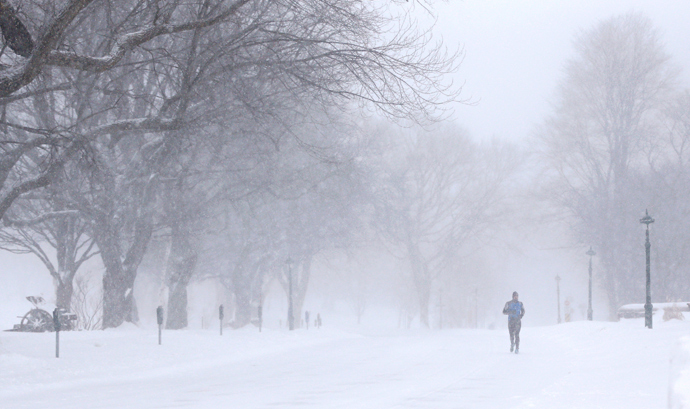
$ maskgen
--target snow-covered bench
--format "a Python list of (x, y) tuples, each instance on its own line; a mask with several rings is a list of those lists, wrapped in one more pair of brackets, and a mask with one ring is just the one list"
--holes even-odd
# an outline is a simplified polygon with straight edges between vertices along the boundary
[[(618, 319), (625, 318), (640, 318), (645, 316), (644, 304), (628, 304), (621, 306), (618, 310)], [(686, 302), (674, 302), (670, 303), (652, 303), (652, 312), (654, 315), (657, 311), (672, 310), (670, 311), (676, 310), (682, 312), (686, 312), (690, 311), (690, 303)]]

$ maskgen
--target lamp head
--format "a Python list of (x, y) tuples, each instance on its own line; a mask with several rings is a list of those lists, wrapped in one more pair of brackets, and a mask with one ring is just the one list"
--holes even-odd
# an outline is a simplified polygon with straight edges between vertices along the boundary
[(647, 209), (645, 211), (645, 218), (644, 216), (641, 220), (640, 218), (640, 223), (645, 224), (647, 227), (648, 229), (649, 225), (649, 224), (654, 223), (655, 220), (649, 215)]

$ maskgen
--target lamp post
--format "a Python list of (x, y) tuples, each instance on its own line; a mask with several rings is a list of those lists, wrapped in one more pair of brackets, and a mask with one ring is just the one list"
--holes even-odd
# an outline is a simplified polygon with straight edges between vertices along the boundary
[(290, 257), (286, 261), (288, 268), (288, 325), (290, 331), (294, 330), (294, 319), (293, 311), (292, 288), (292, 267), (293, 261)]
[(645, 327), (652, 329), (652, 313), (651, 292), (650, 288), (651, 284), (650, 271), (650, 253), (651, 245), (649, 239), (649, 224), (653, 223), (655, 220), (649, 215), (647, 209), (644, 216), (639, 222), (646, 225), (646, 239), (645, 243), (646, 257), (646, 301), (644, 306), (645, 310)]
[(561, 279), (558, 274), (557, 275), (555, 278), (557, 285), (557, 296), (558, 316), (558, 321), (557, 321), (560, 325), (561, 321), (560, 302), (560, 289), (559, 284)]
[(590, 249), (585, 253), (590, 256), (589, 263), (589, 278), (588, 301), (588, 305), (587, 316), (589, 321), (592, 321), (593, 317), (592, 302), (592, 257), (597, 254), (593, 250), (590, 245)]

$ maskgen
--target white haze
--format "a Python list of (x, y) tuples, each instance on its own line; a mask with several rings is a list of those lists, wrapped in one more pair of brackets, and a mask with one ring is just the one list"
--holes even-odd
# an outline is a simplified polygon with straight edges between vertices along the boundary
[[(366, 353), (366, 337), (378, 337), (378, 330), (412, 348), (440, 346), (452, 352), (456, 336), (463, 339), (462, 347), (472, 348), (471, 342), (487, 342), (505, 356), (497, 357), (483, 345), (482, 357), (491, 362), (488, 370), (478, 357), (470, 357), (473, 371), (488, 378), (500, 376), (502, 359), (508, 358), (503, 338), (507, 322), (501, 310), (513, 291), (518, 291), (527, 311), (523, 328), (551, 326), (557, 322), (556, 275), (560, 276), (560, 307), (567, 299), (573, 307), (572, 321), (586, 320), (588, 258), (586, 245), (575, 245), (566, 223), (542, 223), (540, 203), (521, 193), (517, 212), (500, 237), (466, 258), (466, 268), (476, 270), (481, 277), (471, 284), (458, 303), (470, 309), (458, 318), (461, 327), (480, 327), (481, 333), (467, 336), (469, 329), (453, 329), (434, 342), (429, 334), (440, 329), (449, 304), (436, 284), (432, 289), (429, 313), (430, 329), (417, 332), (422, 325), (416, 315), (409, 324), (402, 315), (401, 294), (410, 291), (409, 275), (402, 274), (408, 267), (383, 247), (327, 252), (316, 256), (303, 310), (321, 314), (330, 332), (308, 340), (304, 331), (292, 338), (286, 334), (286, 293), (276, 282), (268, 288), (263, 314), (270, 341), (260, 341), (245, 328), (237, 331), (240, 341), (265, 342), (269, 353), (308, 353), (313, 346), (326, 358), (329, 345), (341, 345), (351, 338), (358, 340), (347, 352), (354, 355)], [(455, 104), (450, 122), (468, 131), (471, 138), (484, 146), (494, 139), (511, 142), (527, 151), (535, 128), (552, 112), (551, 99), (563, 74), (563, 64), (573, 55), (572, 36), (604, 19), (632, 11), (645, 13), (659, 31), (673, 62), (682, 69), (681, 80), (690, 84), (690, 5), (680, 1), (570, 1), (450, 0), (430, 6), (438, 18), (433, 31), (447, 46), (464, 48), (464, 60), (453, 80), (463, 85), (462, 97), (470, 99), (468, 104)], [(545, 349), (556, 344), (587, 353), (593, 346), (583, 347), (569, 340), (579, 336), (593, 342), (606, 342), (582, 367), (595, 373), (622, 364), (606, 357), (613, 354), (621, 359), (641, 351), (631, 346), (619, 347), (630, 336), (643, 337), (642, 349), (654, 350), (653, 359), (635, 361), (634, 370), (652, 370), (653, 387), (647, 386), (641, 374), (625, 379), (645, 387), (643, 401), (661, 409), (668, 384), (668, 365), (658, 361), (668, 359), (672, 344), (687, 328), (687, 324), (674, 321), (663, 328), (663, 344), (646, 333), (642, 335), (629, 323), (577, 323), (568, 329), (544, 328), (522, 331), (541, 337), (539, 343), (524, 337), (526, 350), (531, 343)], [(0, 253), (0, 327), (9, 330), (30, 307), (24, 296), (42, 295), (51, 303), (55, 303), (54, 283), (43, 265), (33, 256)], [(558, 351), (531, 351), (517, 359), (536, 359), (526, 367), (511, 361), (507, 368), (527, 369), (527, 378), (548, 383), (546, 374), (555, 374), (561, 384), (540, 391), (534, 386), (524, 397), (517, 391), (502, 392), (500, 403), (514, 404), (506, 407), (571, 407), (554, 405), (575, 396), (584, 408), (598, 401), (585, 393), (573, 394), (568, 388), (570, 372), (552, 367), (544, 372), (550, 361), (562, 358)], [(200, 338), (209, 354), (224, 350), (207, 334), (217, 324), (218, 304), (233, 302), (226, 291), (212, 280), (192, 280), (189, 289), (189, 332), (179, 336), (175, 351), (194, 349), (194, 337)], [(138, 272), (134, 292), (143, 329), (154, 328), (156, 306), (165, 304), (167, 295), (161, 277), (162, 268), (147, 267)], [(22, 346), (17, 334), (4, 341), (0, 334), (0, 365), (33, 365), (39, 370), (54, 370), (46, 358)], [(23, 372), (24, 389), (40, 392), (54, 388), (66, 391), (89, 389), (89, 381), (77, 387)], [(117, 337), (138, 331), (128, 326), (124, 331), (110, 330), (103, 337), (79, 335), (78, 342), (94, 356), (103, 341), (114, 345)], [(258, 403), (291, 408), (301, 401), (291, 388), (287, 404), (274, 393), (261, 400), (243, 394), (249, 408)], [(606, 321), (610, 315), (605, 293), (595, 285), (593, 293), (594, 320)], [(197, 367), (170, 370), (175, 385), (183, 385), (182, 372), (222, 371), (206, 356)], [(115, 378), (96, 371), (98, 388), (104, 388), (112, 404), (115, 385), (127, 377), (124, 370)], [(361, 407), (388, 407), (389, 402), (407, 407), (435, 407), (432, 402), (406, 405), (396, 398), (395, 385), (389, 386), (380, 406), (370, 403)], [(101, 282), (103, 267), (96, 257), (81, 269), (97, 287)], [(438, 392), (434, 385), (444, 386), (442, 375), (455, 372), (446, 366), (441, 374), (426, 383), (416, 400)], [(144, 388), (159, 386), (147, 372), (147, 382), (135, 387), (140, 395), (153, 400), (159, 397)], [(573, 363), (574, 387), (592, 387), (590, 380)], [(617, 379), (596, 390), (601, 395), (631, 387)], [(639, 228), (639, 278), (644, 278), (644, 232)], [(315, 364), (305, 366), (296, 383), (311, 381), (309, 373), (324, 370)], [(13, 407), (22, 407), (21, 394), (0, 387), (0, 392), (13, 400)], [(224, 358), (223, 362), (231, 367), (237, 362), (252, 371), (250, 361), (242, 357)], [(356, 297), (363, 292), (366, 297), (361, 316), (361, 326), (357, 324)], [(57, 371), (86, 371), (90, 369), (68, 357), (69, 368)], [(356, 407), (346, 397), (340, 396), (333, 407)], [(500, 389), (490, 382), (478, 383), (490, 394)], [(222, 399), (198, 398), (195, 403), (228, 403)], [(251, 351), (268, 367), (270, 360), (256, 348)], [(430, 353), (432, 362), (463, 362), (446, 361), (441, 353)], [(617, 400), (608, 396), (603, 407), (615, 407)], [(314, 398), (314, 402), (328, 408), (329, 399)], [(272, 372), (264, 368), (252, 375), (261, 378)], [(323, 393), (332, 393), (337, 386), (323, 384)], [(176, 365), (157, 355), (164, 368)], [(456, 407), (449, 397), (439, 407)], [(45, 400), (34, 396), (31, 401), (49, 407)], [(147, 352), (142, 349), (132, 356), (143, 359)], [(348, 366), (345, 358), (336, 361), (338, 367)], [(600, 336), (600, 332), (616, 334), (611, 339)], [(601, 268), (594, 257), (594, 275)], [(413, 331), (399, 335), (410, 323)], [(386, 349), (377, 338), (376, 345), (382, 351)], [(473, 396), (474, 402), (482, 402), (483, 396)], [(632, 408), (635, 399), (625, 395)], [(421, 339), (410, 343), (410, 334)], [(308, 395), (309, 388), (295, 389)], [(202, 383), (212, 381), (201, 374)], [(352, 335), (365, 328), (366, 334)], [(572, 361), (579, 358), (570, 350)], [(171, 407), (181, 402), (165, 402)], [(356, 393), (366, 396), (360, 387)]]
[(463, 84), (463, 94), (477, 104), (473, 106), (457, 106), (455, 121), (468, 129), (475, 137), (484, 139), (494, 137), (511, 140), (524, 141), (535, 127), (551, 110), (550, 101), (556, 86), (563, 74), (562, 69), (565, 61), (573, 56), (572, 40), (574, 35), (609, 17), (630, 12), (640, 12), (649, 17), (663, 39), (667, 52), (671, 54), (674, 62), (684, 68), (683, 77), (690, 80), (690, 28), (686, 20), (690, 7), (684, 2), (669, 0), (654, 1), (646, 0), (608, 0), (558, 1), (540, 0), (521, 2), (506, 0), (435, 2), (433, 9), (439, 13), (435, 33), (443, 37), (444, 43), (465, 49), (465, 56), (461, 70), (454, 78), (457, 83)]
[[(572, 39), (575, 34), (610, 16), (631, 11), (642, 11), (660, 32), (674, 63), (682, 67), (685, 79), (690, 73), (690, 27), (685, 19), (687, 6), (677, 1), (543, 1), (515, 2), (506, 0), (434, 2), (430, 10), (438, 16), (433, 32), (451, 48), (464, 48), (464, 60), (453, 81), (463, 84), (463, 96), (474, 103), (467, 105), (456, 105), (450, 121), (468, 130), (471, 137), (479, 140), (502, 139), (528, 144), (531, 131), (550, 111), (550, 98), (563, 75), (562, 68), (566, 59), (572, 56)], [(571, 299), (576, 320), (584, 319), (587, 296), (587, 247), (573, 246), (566, 229), (528, 223), (505, 233), (503, 242), (487, 249), (483, 267), (497, 278), (487, 286), (475, 285), (480, 299), (479, 326), (504, 326), (500, 308), (513, 291), (519, 291), (529, 313), (524, 325), (544, 325), (556, 322), (556, 274), (561, 277), (561, 301)], [(40, 294), (54, 301), (52, 281), (42, 265), (29, 255), (19, 256), (3, 253), (5, 284), (1, 290), (17, 311), (4, 315), (2, 321), (9, 326), (14, 314), (22, 314), (20, 306), (25, 295)], [(391, 288), (386, 281), (402, 267), (388, 254), (374, 257), (379, 266), (381, 258), (389, 261), (371, 274), (383, 273), (372, 284), (382, 295), (373, 299), (365, 315), (371, 314), (377, 304), (393, 316), (397, 314), (396, 287)], [(325, 284), (325, 292), (318, 286), (338, 275), (337, 268), (322, 262), (316, 270), (304, 307), (310, 309), (322, 302), (322, 298), (337, 298), (344, 302), (350, 296), (336, 285)], [(144, 269), (137, 283), (142, 319), (151, 319), (153, 312), (150, 307), (164, 303), (165, 298), (154, 279), (147, 284), (147, 273)], [(609, 317), (605, 295), (595, 287), (593, 300), (596, 319)], [(438, 294), (433, 294), (430, 308), (432, 327), (438, 313)], [(528, 219), (538, 216), (539, 210), (527, 203), (523, 211)], [(91, 282), (99, 282), (100, 265), (92, 262), (87, 269), (98, 277)], [(363, 259), (345, 269), (351, 269), (374, 263), (373, 259)], [(425, 21), (426, 12), (419, 8), (420, 21)], [(640, 249), (644, 235), (640, 230)], [(598, 267), (596, 257), (594, 263), (595, 274)]]

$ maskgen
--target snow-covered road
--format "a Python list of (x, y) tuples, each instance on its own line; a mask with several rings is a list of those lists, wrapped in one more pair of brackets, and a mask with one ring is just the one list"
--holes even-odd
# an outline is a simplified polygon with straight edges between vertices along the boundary
[(386, 331), (357, 333), (330, 329), (258, 332), (251, 328), (226, 332), (222, 338), (212, 331), (165, 331), (162, 347), (157, 345), (157, 333), (136, 328), (61, 334), (61, 358), (54, 359), (54, 334), (1, 333), (0, 338), (0, 407), (5, 408), (244, 408), (481, 408), (667, 408), (669, 357), (677, 339), (690, 332), (689, 322), (655, 322), (655, 330), (646, 330), (639, 319), (617, 323), (599, 322), (579, 322), (547, 327), (523, 327), (521, 355), (510, 354), (507, 330)]

